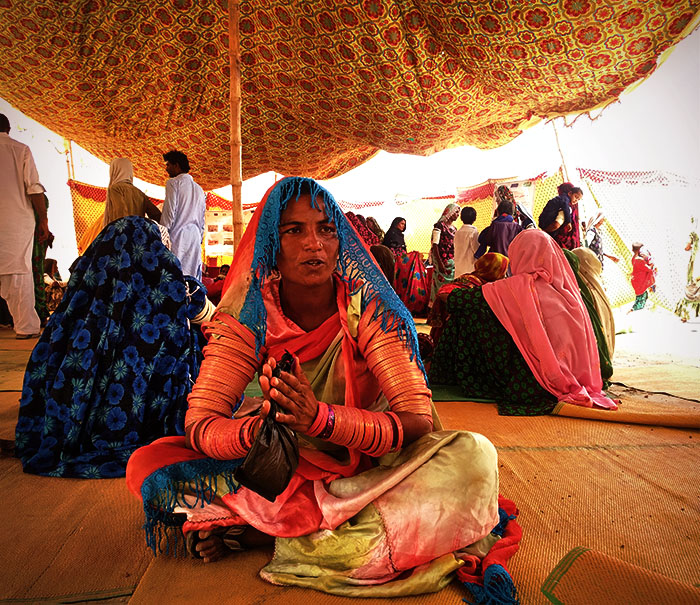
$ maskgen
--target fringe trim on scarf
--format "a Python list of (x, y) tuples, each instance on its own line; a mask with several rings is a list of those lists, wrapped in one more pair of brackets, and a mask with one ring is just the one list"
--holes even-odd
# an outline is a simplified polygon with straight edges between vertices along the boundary
[(519, 549), (519, 542), (522, 536), (522, 530), (516, 520), (517, 510), (514, 503), (499, 495), (499, 522), (491, 533), (502, 537), (499, 541), (494, 544), (482, 562), (483, 577), (478, 571), (469, 574), (463, 570), (457, 570), (457, 575), (476, 601), (462, 600), (471, 605), (519, 605), (517, 593), (513, 580), (506, 568), (506, 562)]
[[(175, 463), (157, 470), (147, 477), (141, 488), (145, 517), (144, 529), (146, 534), (146, 542), (156, 555), (163, 552), (177, 556), (179, 540), (182, 536), (180, 529), (184, 521), (183, 517), (174, 513), (175, 506), (191, 508), (211, 503), (216, 496), (219, 479), (224, 481), (228, 490), (234, 493), (239, 487), (233, 477), (234, 470), (242, 463), (243, 459), (229, 460), (225, 461), (204, 458), (199, 460)], [(195, 497), (195, 502), (190, 504), (185, 501), (185, 494)]]
[(484, 574), (483, 586), (475, 583), (464, 583), (476, 600), (473, 603), (465, 598), (463, 601), (472, 605), (519, 605), (518, 595), (512, 579), (507, 570), (501, 565), (495, 564), (488, 567)]
[(513, 514), (508, 514), (504, 509), (499, 507), (498, 511), (499, 513), (499, 522), (494, 528), (491, 533), (496, 535), (502, 538), (508, 526), (509, 521), (517, 519), (517, 515)]

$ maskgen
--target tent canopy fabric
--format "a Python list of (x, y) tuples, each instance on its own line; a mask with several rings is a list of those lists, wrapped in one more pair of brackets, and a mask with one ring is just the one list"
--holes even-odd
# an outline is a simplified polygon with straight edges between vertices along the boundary
[[(688, 33), (697, 20), (700, 0), (638, 0), (635, 4), (618, 0), (545, 0), (541, 2), (428, 0), (378, 0), (321, 2), (244, 0), (240, 5), (243, 178), (269, 171), (326, 179), (344, 173), (372, 157), (378, 151), (424, 155), (467, 144), (486, 149), (506, 144), (537, 120), (603, 106), (615, 100), (627, 86), (653, 72), (659, 55)], [(164, 180), (162, 153), (175, 147), (188, 153), (194, 178), (207, 190), (230, 183), (228, 4), (227, 0), (120, 0), (0, 0), (0, 95), (24, 113), (106, 161), (119, 156), (131, 158), (138, 176), (153, 183)]]

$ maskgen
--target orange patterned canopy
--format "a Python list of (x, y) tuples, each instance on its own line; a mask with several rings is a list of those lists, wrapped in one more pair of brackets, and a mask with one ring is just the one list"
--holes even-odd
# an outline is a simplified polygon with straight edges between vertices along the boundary
[[(661, 53), (688, 33), (697, 19), (700, 0), (474, 0), (349, 0), (310, 1), (243, 0), (240, 5), (243, 169), (244, 179), (268, 171), (327, 179), (357, 167), (381, 149), (391, 152), (424, 155), (466, 144), (488, 149), (508, 143), (535, 119), (588, 110), (615, 100), (625, 87), (652, 72)], [(0, 95), (23, 112), (106, 161), (118, 156), (130, 157), (138, 177), (156, 183), (165, 179), (161, 153), (176, 147), (188, 153), (193, 175), (206, 190), (230, 183), (228, 21), (227, 0), (0, 0)]]

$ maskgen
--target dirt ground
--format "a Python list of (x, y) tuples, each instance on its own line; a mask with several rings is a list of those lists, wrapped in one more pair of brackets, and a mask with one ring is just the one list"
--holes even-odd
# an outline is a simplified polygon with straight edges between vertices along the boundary
[(651, 365), (679, 364), (700, 369), (700, 318), (694, 318), (684, 323), (674, 314), (660, 307), (656, 307), (628, 313), (626, 307), (614, 310), (616, 329), (616, 342), (613, 363), (614, 367), (621, 367)]

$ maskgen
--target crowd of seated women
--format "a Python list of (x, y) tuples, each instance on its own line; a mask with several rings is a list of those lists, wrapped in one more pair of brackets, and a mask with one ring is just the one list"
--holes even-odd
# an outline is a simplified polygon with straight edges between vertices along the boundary
[[(459, 385), (466, 397), (478, 400), (496, 401), (501, 414), (527, 415), (550, 413), (559, 402), (614, 410), (618, 405), (603, 393), (604, 382), (612, 373), (608, 341), (589, 289), (583, 280), (577, 281), (578, 256), (572, 254), (571, 262), (553, 238), (539, 229), (526, 229), (514, 238), (509, 249), (511, 276), (470, 288), (458, 288), (450, 293), (446, 305), (449, 316), (431, 360), (430, 377), (432, 383)], [(596, 300), (605, 309), (602, 287)]]

